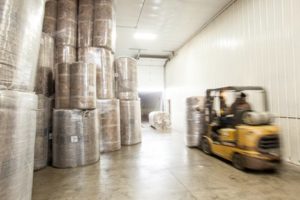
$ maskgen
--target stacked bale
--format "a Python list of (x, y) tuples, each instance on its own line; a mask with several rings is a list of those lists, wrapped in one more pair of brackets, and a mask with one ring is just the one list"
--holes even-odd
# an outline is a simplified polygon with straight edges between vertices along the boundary
[(49, 0), (46, 2), (45, 11), (43, 27), (43, 32), (48, 34), (54, 37), (56, 32), (56, 28), (57, 12), (57, 0)]
[(16, 91), (0, 90), (0, 117), (1, 121), (0, 126), (0, 170), (0, 193), (1, 199), (10, 200), (20, 199), (29, 200), (31, 199), (32, 184), (33, 178), (34, 146), (35, 142), (36, 120), (37, 98), (33, 93), (18, 92)]
[(97, 99), (112, 99), (115, 97), (114, 84), (114, 75), (113, 60), (113, 56), (112, 52), (106, 49), (102, 48), (99, 48), (91, 47), (89, 48), (83, 48), (79, 49), (78, 53), (79, 61), (85, 62), (88, 63), (93, 63), (97, 65), (97, 71), (96, 69), (97, 77)]
[(188, 97), (186, 101), (186, 121), (187, 125), (186, 140), (186, 145), (189, 147), (200, 147), (201, 137), (205, 129), (205, 124), (204, 101), (204, 97)]
[(115, 62), (115, 66), (117, 78), (116, 83), (117, 83), (116, 88), (116, 94), (120, 101), (121, 126), (121, 141), (122, 145), (133, 145), (141, 142), (141, 109), (140, 100), (138, 99), (137, 84), (137, 62), (135, 59), (127, 57), (120, 57)]
[(86, 111), (78, 110), (54, 110), (54, 116), (53, 149), (53, 166), (60, 168), (67, 168), (83, 166), (95, 163), (99, 160), (99, 144), (97, 127), (96, 120), (97, 115), (95, 110)]
[(61, 64), (57, 64), (55, 68), (55, 75), (56, 79), (55, 84), (55, 108), (58, 109), (66, 109), (70, 108), (70, 64), (66, 63), (59, 63)]
[(114, 6), (113, 0), (94, 0), (95, 4), (94, 5), (94, 20), (93, 41), (93, 46), (96, 47), (101, 47), (106, 48), (112, 51), (113, 52), (115, 51), (116, 29), (115, 11)]
[(119, 104), (115, 98), (114, 81), (113, 55), (115, 43), (115, 31), (116, 27), (115, 20), (115, 13), (113, 4), (113, 0), (79, 0), (78, 37), (78, 58), (79, 62), (92, 63), (96, 65), (97, 83), (97, 109), (99, 113), (98, 118), (100, 141), (100, 146), (101, 152), (105, 152), (114, 151), (120, 149), (120, 137)]
[(96, 106), (96, 65), (88, 63), (82, 63), (78, 62), (73, 64), (61, 63), (56, 66), (57, 79), (56, 84), (56, 108), (53, 115), (53, 147), (53, 160), (52, 165), (59, 168), (63, 168), (83, 166), (97, 162), (99, 159), (99, 139), (98, 128), (96, 120), (97, 115), (95, 110)]
[(30, 0), (25, 2), (17, 0), (4, 0), (0, 2), (1, 21), (0, 19), (0, 31), (2, 35), (0, 42), (0, 89), (18, 90), (27, 91), (33, 91), (35, 83), (36, 69), (38, 58), (43, 16), (44, 10), (44, 0)]
[(25, 200), (30, 200), (31, 196), (33, 175), (34, 149), (36, 125), (37, 96), (33, 93), (35, 84), (36, 70), (39, 52), (45, 1), (43, 0), (29, 0), (25, 1), (15, 0), (4, 0), (0, 2), (0, 30), (1, 34), (0, 45), (0, 115), (1, 122), (0, 127), (0, 195), (1, 199), (10, 200), (20, 199)]
[(137, 87), (138, 83), (137, 72), (137, 62), (134, 58), (126, 57), (121, 57), (117, 59), (116, 58), (115, 65), (117, 77), (116, 84), (116, 94), (119, 99), (122, 99), (127, 100), (134, 99), (133, 100), (138, 98), (138, 92)]
[(92, 45), (93, 29), (94, 9), (94, 0), (79, 0), (79, 5), (78, 24), (78, 47), (80, 48), (91, 47)]
[(77, 62), (79, 63), (73, 63), (70, 67), (70, 104), (71, 108), (76, 109), (95, 109), (96, 107), (96, 65), (89, 63), (83, 63)]
[(49, 129), (50, 115), (51, 111), (50, 109), (51, 99), (42, 95), (38, 95), (38, 102), (36, 126), (35, 146), (34, 157), (34, 170), (38, 170), (43, 168), (47, 166), (48, 160), (48, 155), (49, 135)]
[(169, 113), (164, 112), (160, 111), (155, 111), (150, 113), (149, 114), (149, 123), (151, 127), (161, 132), (166, 132), (170, 131), (171, 128), (171, 124), (170, 117)]
[(96, 109), (96, 65), (89, 63), (76, 62), (72, 64), (63, 63), (56, 65), (56, 75), (57, 79), (55, 83), (56, 92), (55, 99), (55, 105), (56, 109), (83, 109), (81, 110)]
[(72, 63), (76, 61), (77, 33), (77, 0), (58, 0), (57, 20), (56, 41), (56, 45), (57, 49), (56, 54), (56, 63)]
[(132, 145), (137, 144), (141, 142), (141, 113), (140, 100), (121, 100), (120, 103), (121, 123), (121, 141), (122, 145)]
[(98, 122), (99, 126), (100, 140), (100, 152), (109, 152), (119, 150), (121, 147), (120, 123), (120, 113), (119, 100), (115, 99), (103, 99), (101, 100), (97, 100)]

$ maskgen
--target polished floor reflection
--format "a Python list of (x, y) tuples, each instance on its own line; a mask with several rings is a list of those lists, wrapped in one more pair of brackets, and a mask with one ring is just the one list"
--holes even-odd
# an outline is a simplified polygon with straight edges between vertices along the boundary
[(171, 134), (161, 133), (157, 133), (146, 126), (143, 130), (143, 144), (128, 147), (124, 147), (119, 151), (102, 155), (100, 163), (86, 167), (71, 169), (57, 169), (49, 167), (34, 174), (33, 200), (188, 200), (192, 199), (207, 200), (213, 199), (250, 200), (278, 200), (283, 199), (287, 200), (300, 199), (300, 167), (285, 165), (277, 173), (265, 172), (242, 172), (235, 169), (228, 163), (216, 158), (205, 155), (200, 150), (185, 148), (183, 140), (183, 134), (175, 132)]

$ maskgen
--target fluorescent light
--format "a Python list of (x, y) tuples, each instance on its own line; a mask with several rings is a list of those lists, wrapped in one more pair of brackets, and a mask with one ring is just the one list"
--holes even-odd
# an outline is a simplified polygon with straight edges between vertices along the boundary
[(134, 34), (134, 38), (136, 39), (147, 40), (155, 40), (157, 37), (157, 35), (152, 33), (146, 33), (138, 32)]

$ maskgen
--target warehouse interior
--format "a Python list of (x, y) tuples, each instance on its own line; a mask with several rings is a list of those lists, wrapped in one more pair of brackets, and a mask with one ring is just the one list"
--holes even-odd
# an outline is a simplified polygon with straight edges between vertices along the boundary
[(0, 184), (0, 200), (210, 200), (217, 199), (250, 200), (254, 199), (269, 200), (274, 199), (299, 200), (300, 178), (300, 78), (300, 25), (298, 21), (300, 6), (299, 0), (25, 0), (2, 0), (0, 4)]

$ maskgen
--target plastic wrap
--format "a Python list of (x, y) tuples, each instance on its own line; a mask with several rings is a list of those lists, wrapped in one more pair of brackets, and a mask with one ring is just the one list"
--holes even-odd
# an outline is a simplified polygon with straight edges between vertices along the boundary
[(83, 166), (95, 163), (99, 160), (99, 156), (100, 152), (99, 147), (99, 138), (96, 121), (96, 110), (89, 111), (73, 110), (54, 110), (53, 145), (53, 166), (60, 168), (66, 168)]
[(93, 46), (99, 47), (103, 47), (112, 50), (114, 53), (115, 49), (116, 31), (116, 27), (115, 10), (112, 1), (102, 0), (96, 0), (94, 6), (94, 20), (93, 41)]
[(96, 107), (96, 66), (95, 64), (87, 63), (83, 63), (77, 62), (79, 63), (75, 63), (70, 66), (70, 104), (71, 108), (76, 109), (95, 109)]
[(59, 0), (58, 2), (57, 19), (57, 23), (56, 42), (56, 46), (69, 46), (76, 47), (77, 39), (77, 1), (71, 0)]
[(32, 93), (27, 93), (7, 90), (5, 91), (0, 91), (0, 117), (1, 121), (0, 126), (0, 190), (0, 198), (4, 200), (15, 200), (19, 199), (26, 200), (31, 200), (32, 185), (33, 177), (34, 147), (35, 140), (36, 122), (37, 96)]
[(163, 132), (167, 132), (170, 131), (171, 127), (170, 115), (168, 113), (160, 111), (155, 111), (150, 113), (149, 114), (149, 122), (150, 126), (154, 128), (159, 131)]
[(0, 88), (11, 89), (15, 90), (28, 91), (32, 92), (34, 90), (36, 69), (38, 59), (43, 20), (45, 0), (29, 0), (25, 1), (15, 0), (2, 0), (0, 3), (0, 31), (1, 35), (0, 40)]
[(119, 99), (134, 100), (138, 98), (138, 89), (137, 81), (138, 83), (137, 72), (137, 62), (135, 59), (128, 57), (121, 57), (115, 60), (116, 76), (117, 76), (116, 81), (116, 94)]
[(45, 11), (43, 27), (43, 32), (52, 35), (50, 36), (55, 36), (56, 28), (57, 10), (57, 0), (49, 0), (47, 1), (46, 2)]
[(55, 72), (56, 76), (55, 87), (55, 108), (60, 109), (65, 109), (70, 108), (70, 64), (62, 63), (57, 65), (56, 64)]
[(42, 36), (39, 55), (39, 59), (37, 73), (36, 77), (35, 90), (36, 94), (42, 94), (46, 96), (50, 96), (53, 95), (54, 91), (54, 78), (53, 74), (54, 62), (54, 38), (49, 35), (44, 33)]
[(60, 47), (56, 47), (56, 53), (55, 58), (56, 56), (56, 62), (57, 64), (64, 63), (71, 63), (69, 64), (76, 62), (77, 58), (76, 54), (77, 54), (76, 50), (77, 49), (71, 46), (58, 46)]
[(121, 144), (124, 145), (132, 145), (140, 143), (142, 138), (141, 133), (141, 111), (140, 100), (134, 100), (130, 101), (122, 100), (120, 102), (120, 108), (121, 128)]
[(109, 152), (119, 150), (121, 147), (120, 121), (120, 107), (119, 100), (115, 99), (110, 99), (112, 100), (97, 100), (98, 123), (99, 124), (100, 146), (100, 152)]
[(78, 54), (79, 60), (88, 63), (93, 63), (97, 65), (97, 70), (96, 68), (97, 74), (96, 78), (97, 80), (97, 98), (100, 99), (112, 99), (115, 97), (114, 84), (115, 81), (114, 76), (113, 60), (114, 58), (112, 54), (109, 50), (102, 48), (95, 48), (92, 47), (88, 48), (81, 48), (78, 50)]
[(189, 147), (197, 147), (199, 146), (201, 141), (201, 137), (205, 129), (205, 123), (204, 102), (204, 97), (188, 97), (186, 101), (186, 121), (187, 125), (186, 140), (186, 145)]
[(47, 166), (48, 160), (48, 144), (49, 130), (50, 114), (51, 112), (50, 107), (51, 99), (46, 97), (42, 95), (38, 95), (38, 105), (37, 114), (36, 133), (35, 142), (34, 163), (34, 170), (38, 170), (43, 168)]
[(78, 25), (78, 47), (88, 47), (92, 46), (93, 29), (94, 9), (94, 1), (88, 0), (79, 0), (79, 6)]

